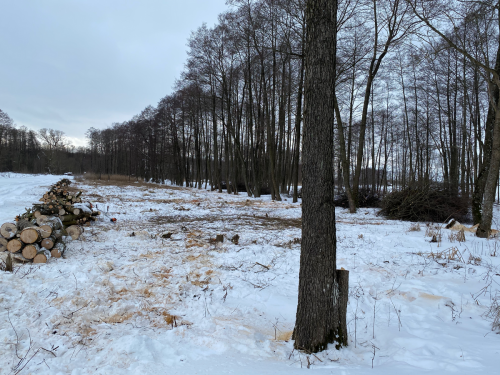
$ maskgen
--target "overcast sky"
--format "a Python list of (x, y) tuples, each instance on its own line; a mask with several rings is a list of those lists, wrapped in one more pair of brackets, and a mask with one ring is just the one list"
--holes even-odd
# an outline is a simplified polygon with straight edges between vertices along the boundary
[(186, 60), (186, 44), (191, 32), (206, 22), (210, 26), (217, 22), (217, 16), (227, 9), (224, 0), (0, 0), (0, 108), (12, 118), (18, 126), (23, 125), (33, 129), (52, 128), (64, 131), (75, 144), (83, 145), (85, 131), (90, 127), (103, 128), (113, 123), (127, 120), (149, 105), (156, 105), (161, 98), (171, 92), (175, 79), (179, 77)]

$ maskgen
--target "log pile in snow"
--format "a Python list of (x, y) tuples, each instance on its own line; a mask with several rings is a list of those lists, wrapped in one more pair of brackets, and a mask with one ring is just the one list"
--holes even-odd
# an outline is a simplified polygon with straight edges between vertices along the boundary
[(82, 192), (74, 193), (69, 192), (67, 188), (72, 182), (67, 179), (63, 179), (54, 185), (40, 200), (41, 204), (33, 204), (33, 207), (15, 218), (15, 222), (4, 223), (0, 228), (0, 251), (8, 251), (14, 254), (20, 254), (24, 258), (35, 263), (46, 263), (51, 257), (58, 258), (63, 255), (68, 240), (77, 240), (83, 232), (83, 225), (89, 225), (101, 212), (93, 211), (91, 202), (83, 202), (81, 196)]

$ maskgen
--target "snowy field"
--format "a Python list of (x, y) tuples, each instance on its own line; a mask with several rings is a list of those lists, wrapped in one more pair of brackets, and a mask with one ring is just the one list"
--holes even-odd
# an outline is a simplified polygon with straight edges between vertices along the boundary
[[(453, 231), (409, 223), (383, 220), (373, 209), (361, 209), (354, 215), (337, 208), (337, 265), (350, 271), (350, 293), (348, 311), (349, 347), (337, 351), (333, 348), (313, 356), (294, 351), (291, 337), (296, 312), (300, 245), (300, 205), (287, 201), (273, 202), (267, 197), (256, 199), (194, 189), (142, 184), (114, 185), (77, 182), (85, 197), (106, 214), (84, 232), (83, 240), (72, 242), (63, 259), (53, 259), (46, 265), (17, 265), (14, 274), (0, 273), (0, 374), (300, 374), (309, 371), (319, 374), (499, 374), (500, 336), (491, 331), (491, 323), (485, 315), (500, 285), (500, 245), (496, 239), (481, 240), (466, 232), (466, 242), (458, 242)], [(0, 223), (11, 220), (42, 195), (49, 185), (59, 180), (62, 176), (36, 176), (0, 174)], [(428, 235), (433, 231), (443, 240), (432, 244)], [(225, 235), (223, 244), (213, 241), (218, 234)], [(118, 218), (115, 224), (108, 217)]]

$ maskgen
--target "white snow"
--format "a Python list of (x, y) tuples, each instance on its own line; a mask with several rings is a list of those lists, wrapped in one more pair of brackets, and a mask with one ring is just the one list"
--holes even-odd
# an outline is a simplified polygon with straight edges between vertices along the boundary
[[(77, 183), (84, 191), (83, 198), (91, 200), (103, 213), (99, 221), (86, 229), (82, 241), (71, 242), (64, 259), (52, 259), (44, 266), (25, 265), (16, 267), (14, 274), (0, 273), (0, 374), (73, 374), (296, 374), (307, 371), (308, 364), (318, 374), (378, 374), (499, 373), (500, 336), (491, 331), (491, 323), (484, 316), (500, 286), (500, 247), (497, 239), (481, 240), (468, 233), (463, 244), (451, 238), (452, 231), (441, 229), (442, 243), (430, 243), (423, 222), (420, 231), (409, 231), (411, 223), (384, 220), (372, 209), (360, 209), (355, 216), (337, 208), (337, 265), (350, 271), (350, 293), (348, 311), (349, 347), (310, 355), (294, 351), (290, 337), (296, 314), (300, 243), (300, 205), (290, 201), (273, 202), (267, 197), (257, 199), (186, 188), (139, 184), (121, 186)], [(62, 176), (32, 176), (11, 174), (0, 176), (0, 223), (10, 220), (39, 198), (49, 185)], [(218, 233), (226, 237), (222, 244), (212, 241)], [(238, 245), (229, 241), (238, 233)], [(171, 239), (161, 237), (172, 232)]]

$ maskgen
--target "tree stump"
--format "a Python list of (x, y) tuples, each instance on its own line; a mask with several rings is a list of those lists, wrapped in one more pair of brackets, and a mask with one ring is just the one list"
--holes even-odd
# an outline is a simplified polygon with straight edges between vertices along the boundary
[(6, 260), (6, 266), (5, 271), (8, 272), (13, 272), (13, 263), (11, 254), (9, 253)]
[(344, 346), (348, 346), (348, 340), (347, 319), (346, 317), (347, 313), (347, 309), (349, 289), (349, 271), (342, 269), (340, 270), (336, 270), (336, 275), (339, 293), (338, 310), (339, 326), (338, 331), (339, 335), (338, 339), (336, 343), (336, 349), (340, 349), (340, 347)]

